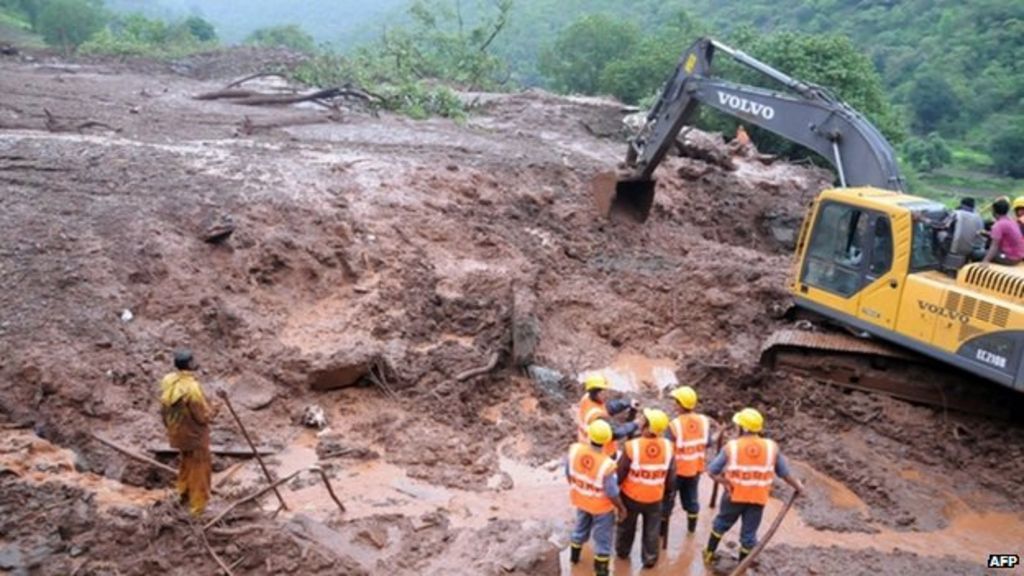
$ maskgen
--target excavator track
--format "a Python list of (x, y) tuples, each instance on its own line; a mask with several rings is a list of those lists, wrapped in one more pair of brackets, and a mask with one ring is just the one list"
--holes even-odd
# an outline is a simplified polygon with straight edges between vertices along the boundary
[(998, 400), (1003, 394), (988, 383), (953, 368), (938, 364), (930, 359), (904, 349), (876, 340), (860, 338), (840, 332), (817, 332), (793, 329), (783, 329), (772, 334), (761, 347), (761, 363), (768, 368), (799, 375), (844, 388), (884, 394), (911, 402), (965, 412), (1005, 418), (1009, 415), (1009, 408)]

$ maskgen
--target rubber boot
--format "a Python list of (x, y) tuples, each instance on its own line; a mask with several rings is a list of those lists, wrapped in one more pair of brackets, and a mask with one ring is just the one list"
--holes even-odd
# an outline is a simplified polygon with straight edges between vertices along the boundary
[(582, 545), (573, 543), (570, 546), (570, 562), (573, 564), (578, 564), (581, 557)]
[(712, 531), (706, 548), (703, 553), (703, 558), (705, 563), (710, 565), (713, 561), (715, 552), (721, 541), (722, 535)]
[(595, 576), (609, 576), (609, 563), (610, 559), (607, 557), (599, 557), (595, 556), (594, 564)]
[(751, 550), (746, 548), (740, 547), (739, 551), (739, 555), (738, 558), (739, 562), (743, 562), (749, 555), (751, 551)]
[(697, 527), (698, 515), (694, 513), (688, 513), (687, 518), (687, 525), (688, 533), (692, 534), (695, 533)]

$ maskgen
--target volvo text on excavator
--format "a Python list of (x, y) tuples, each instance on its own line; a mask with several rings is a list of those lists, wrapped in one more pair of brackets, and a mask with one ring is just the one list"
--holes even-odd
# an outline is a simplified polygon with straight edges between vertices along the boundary
[[(928, 357), (1020, 392), (1024, 390), (1024, 266), (968, 264), (964, 256), (946, 252), (936, 222), (949, 222), (947, 209), (937, 202), (906, 194), (892, 147), (865, 117), (822, 87), (797, 80), (744, 53), (705, 37), (685, 51), (638, 134), (629, 141), (625, 174), (595, 177), (594, 190), (599, 207), (615, 220), (646, 221), (655, 199), (653, 174), (685, 126), (694, 120), (701, 103), (806, 146), (833, 164), (839, 187), (821, 192), (809, 205), (798, 237), (789, 290), (797, 306), (846, 331), (781, 330), (768, 338), (763, 349), (763, 361), (848, 387), (883, 391), (895, 396), (933, 404), (945, 404), (958, 397), (960, 409), (983, 411), (985, 402), (971, 403), (964, 389), (972, 379), (959, 371), (927, 369)], [(712, 76), (711, 63), (716, 51), (724, 52), (737, 61), (779, 82), (784, 90), (774, 91), (724, 81)]]

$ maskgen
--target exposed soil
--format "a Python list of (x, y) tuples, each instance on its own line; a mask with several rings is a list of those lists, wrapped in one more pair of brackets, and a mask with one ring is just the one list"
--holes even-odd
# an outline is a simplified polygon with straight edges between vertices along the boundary
[[(94, 442), (94, 432), (143, 452), (163, 442), (155, 388), (177, 346), (195, 349), (205, 386), (225, 388), (260, 442), (283, 450), (268, 462), (278, 477), (317, 463), (327, 470), (349, 511), (340, 514), (315, 478), (302, 476), (283, 489), (292, 509), (274, 516), (274, 496), (238, 510), (210, 533), (210, 544), (238, 574), (556, 574), (569, 568), (558, 556), (571, 516), (558, 462), (574, 433), (570, 409), (580, 393), (573, 377), (583, 370), (609, 368), (619, 388), (657, 405), (665, 381), (696, 382), (704, 410), (722, 422), (741, 405), (756, 404), (810, 488), (759, 569), (768, 574), (982, 574), (984, 551), (1024, 540), (1024, 431), (1016, 424), (948, 413), (765, 372), (756, 365), (762, 339), (783, 322), (792, 235), (807, 201), (831, 179), (820, 169), (734, 157), (732, 169), (719, 163), (720, 136), (700, 137), (701, 158), (670, 157), (660, 171), (656, 206), (646, 226), (614, 224), (597, 217), (586, 187), (590, 176), (615, 166), (624, 151), (620, 105), (544, 94), (467, 95), (477, 105), (467, 122), (420, 121), (350, 109), (340, 120), (315, 107), (263, 108), (193, 100), (192, 95), (221, 87), (246, 56), (196, 58), (191, 68), (99, 63), (59, 64), (0, 60), (0, 187), (0, 420), (5, 426), (0, 453), (0, 569), (39, 574), (214, 574), (218, 569), (171, 495), (169, 477)], [(206, 519), (261, 483), (257, 466), (229, 457), (215, 458), (217, 495)], [(705, 513), (697, 539), (683, 540), (680, 526), (668, 553), (674, 569), (703, 570), (690, 559), (709, 527)], [(353, 369), (377, 361), (385, 384), (337, 388)], [(224, 410), (212, 430), (215, 445), (245, 443)], [(311, 405), (322, 407), (328, 429), (318, 434), (301, 427), (302, 413)], [(237, 230), (219, 245), (203, 241), (209, 227), (230, 217)], [(48, 132), (45, 108), (63, 125), (101, 122), (77, 132)], [(461, 379), (468, 371), (488, 365), (497, 354), (495, 369)], [(538, 368), (557, 371), (565, 378), (540, 378)]]

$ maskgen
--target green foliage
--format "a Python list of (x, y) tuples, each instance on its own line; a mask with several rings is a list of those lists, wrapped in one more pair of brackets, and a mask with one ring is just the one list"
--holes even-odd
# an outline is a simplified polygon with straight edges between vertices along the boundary
[(269, 47), (281, 47), (311, 54), (316, 51), (316, 43), (313, 37), (303, 30), (299, 25), (291, 24), (257, 29), (245, 39), (245, 43), (253, 45)]
[[(560, 33), (556, 41), (541, 52), (538, 64), (539, 71), (550, 80), (552, 87), (563, 92), (594, 94), (600, 90), (602, 77), (608, 65), (626, 56), (633, 48), (639, 38), (639, 29), (635, 24), (604, 14), (596, 14), (582, 17)], [(623, 90), (627, 90), (625, 76), (629, 72), (620, 68), (609, 72), (610, 80), (621, 84)]]
[(216, 31), (212, 23), (209, 22), (201, 17), (193, 15), (185, 19), (183, 23), (184, 27), (187, 28), (192, 37), (201, 42), (212, 42), (218, 39)]
[(101, 2), (90, 0), (47, 0), (38, 15), (36, 29), (50, 45), (60, 47), (66, 52), (72, 51), (87, 40), (94, 34), (102, 29), (106, 17), (103, 11)]
[(908, 100), (913, 116), (913, 128), (919, 133), (929, 133), (937, 130), (942, 122), (955, 120), (959, 114), (960, 108), (959, 99), (952, 87), (945, 78), (934, 72), (928, 72), (916, 77), (911, 86), (908, 96)]
[(952, 152), (943, 139), (936, 133), (931, 133), (925, 138), (911, 138), (904, 145), (904, 154), (907, 160), (914, 169), (923, 172), (931, 172), (949, 164), (952, 160)]
[(160, 58), (168, 58), (179, 57), (216, 46), (215, 33), (212, 40), (205, 41), (194, 35), (194, 30), (207, 39), (213, 31), (206, 22), (196, 16), (177, 23), (168, 23), (161, 20), (150, 19), (140, 14), (130, 14), (113, 19), (109, 24), (81, 46), (80, 51), (87, 54), (105, 54), (146, 56)]
[(990, 140), (988, 151), (993, 161), (995, 170), (1015, 178), (1024, 178), (1024, 116), (1017, 116), (1000, 123), (1000, 126)]
[(410, 26), (388, 29), (379, 42), (358, 52), (361, 60), (376, 68), (376, 73), (388, 78), (407, 79), (434, 79), (473, 89), (494, 89), (507, 80), (505, 63), (491, 52), (492, 44), (506, 26), (513, 6), (512, 0), (494, 0), (488, 9), (479, 6), (472, 17), (464, 12), (461, 0), (415, 0), (409, 8)]
[(666, 80), (674, 70), (683, 49), (692, 41), (701, 36), (701, 27), (684, 12), (680, 12), (673, 18), (667, 19), (655, 34), (643, 37), (623, 56), (609, 63), (601, 73), (599, 91), (616, 97), (626, 103), (635, 104), (658, 93)]

